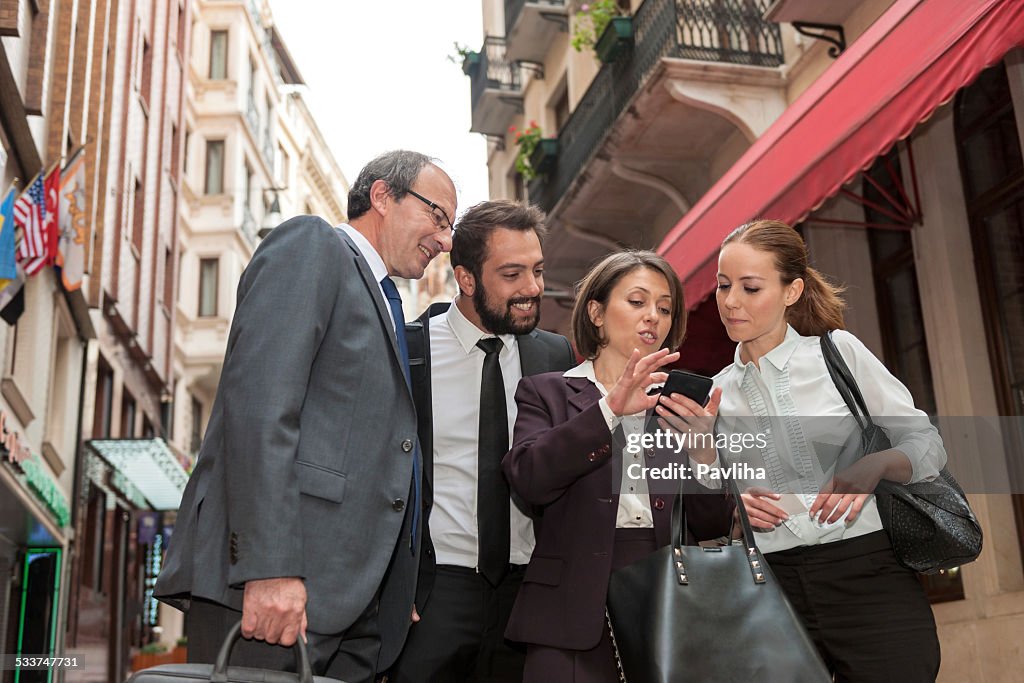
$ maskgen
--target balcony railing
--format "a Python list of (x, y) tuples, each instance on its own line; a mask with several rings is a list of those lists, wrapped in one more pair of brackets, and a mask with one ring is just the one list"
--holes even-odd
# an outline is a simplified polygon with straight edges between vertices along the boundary
[(259, 130), (259, 113), (254, 99), (250, 90), (249, 98), (247, 98), (246, 119), (254, 138)]
[(640, 86), (663, 57), (771, 67), (783, 64), (782, 43), (778, 25), (767, 22), (762, 18), (769, 0), (645, 0), (633, 18), (634, 44), (618, 61), (603, 65), (558, 135), (558, 157), (555, 168), (545, 177), (536, 178), (529, 186), (530, 201), (550, 212), (592, 156)]
[(521, 78), (519, 65), (506, 58), (506, 43), (504, 37), (487, 36), (480, 51), (480, 62), (471, 76), (471, 107), (476, 110), (485, 91), (491, 89), (518, 93), (521, 88)]

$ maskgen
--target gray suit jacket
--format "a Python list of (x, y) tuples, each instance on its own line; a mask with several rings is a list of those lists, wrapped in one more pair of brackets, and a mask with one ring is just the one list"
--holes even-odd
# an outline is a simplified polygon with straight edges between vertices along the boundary
[(348, 236), (316, 217), (302, 216), (280, 225), (263, 241), (241, 278), (219, 388), (198, 460), (183, 497), (175, 530), (155, 592), (157, 597), (184, 610), (193, 595), (240, 609), (244, 583), (255, 579), (296, 576), (306, 579), (308, 630), (326, 634), (342, 633), (363, 613), (380, 588), (381, 667), (389, 665), (403, 645), (414, 595), (418, 560), (410, 548), (408, 515), (416, 418), (386, 304), (368, 266)]

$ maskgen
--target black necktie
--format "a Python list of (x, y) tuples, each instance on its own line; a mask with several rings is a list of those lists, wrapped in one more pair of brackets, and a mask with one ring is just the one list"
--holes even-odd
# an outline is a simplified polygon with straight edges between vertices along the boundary
[(478, 447), (478, 566), (480, 573), (495, 587), (508, 571), (510, 542), (510, 505), (509, 488), (501, 469), (501, 461), (509, 448), (505, 389), (499, 361), (499, 353), (503, 345), (501, 339), (487, 338), (478, 341), (476, 345), (486, 353), (482, 366)]
[[(410, 368), (408, 348), (405, 332), (405, 324), (401, 298), (396, 286), (391, 278), (386, 276), (381, 281), (381, 286), (389, 304), (395, 326), (396, 336), (406, 381), (411, 386)], [(421, 494), (420, 458), (420, 452), (418, 442), (413, 449), (413, 478), (410, 505), (412, 509), (411, 549), (415, 554), (418, 529)]]

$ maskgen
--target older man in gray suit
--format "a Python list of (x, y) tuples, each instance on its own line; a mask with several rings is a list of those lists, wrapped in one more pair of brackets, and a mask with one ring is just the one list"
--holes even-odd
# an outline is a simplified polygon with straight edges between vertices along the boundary
[(361, 171), (349, 194), (350, 224), (334, 228), (311, 215), (295, 218), (274, 229), (257, 250), (241, 278), (219, 389), (197, 464), (186, 489), (156, 596), (186, 611), (190, 661), (211, 662), (227, 631), (241, 618), (243, 635), (254, 640), (239, 643), (233, 663), (285, 670), (294, 660), (286, 646), (305, 634), (315, 672), (350, 681), (370, 680), (394, 661), (404, 641), (412, 614), (421, 530), (419, 454), (400, 301), (390, 275), (419, 279), (430, 260), (450, 248), (457, 193), (449, 177), (421, 153), (398, 151), (379, 156)]

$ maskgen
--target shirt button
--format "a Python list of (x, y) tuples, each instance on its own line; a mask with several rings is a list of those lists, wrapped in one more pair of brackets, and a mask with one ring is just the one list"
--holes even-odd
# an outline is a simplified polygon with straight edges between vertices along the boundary
[(402, 512), (405, 507), (405, 501), (399, 498), (394, 500), (392, 504), (393, 509), (397, 512)]
[(411, 451), (413, 447), (413, 442), (409, 439), (404, 439), (401, 445), (402, 450), (407, 453)]

